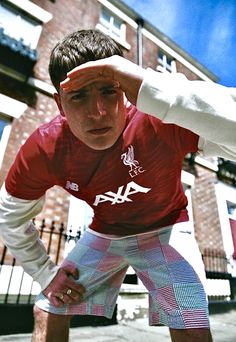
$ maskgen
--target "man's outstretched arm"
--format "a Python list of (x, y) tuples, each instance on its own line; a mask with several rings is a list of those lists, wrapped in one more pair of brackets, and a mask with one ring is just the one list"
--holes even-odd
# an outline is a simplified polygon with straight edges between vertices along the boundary
[(158, 118), (167, 123), (173, 123), (190, 130), (196, 133), (204, 139), (220, 146), (227, 146), (225, 153), (231, 152), (231, 158), (235, 158), (236, 140), (236, 88), (228, 88), (212, 82), (198, 81), (190, 81), (182, 74), (174, 74), (160, 73), (150, 69), (144, 69), (126, 59), (119, 56), (113, 56), (105, 59), (86, 63), (77, 67), (68, 73), (68, 78), (61, 83), (62, 90), (66, 92), (81, 88), (90, 83), (103, 80), (111, 80), (116, 83), (123, 90), (130, 102), (134, 104), (142, 111)]

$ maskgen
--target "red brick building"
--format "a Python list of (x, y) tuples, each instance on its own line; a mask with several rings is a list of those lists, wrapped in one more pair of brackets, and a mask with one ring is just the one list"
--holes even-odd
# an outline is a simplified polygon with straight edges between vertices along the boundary
[[(7, 172), (19, 148), (36, 127), (54, 117), (57, 113), (57, 108), (53, 98), (54, 90), (50, 82), (47, 68), (51, 49), (64, 36), (78, 29), (96, 28), (111, 35), (123, 48), (125, 56), (140, 65), (164, 72), (182, 72), (191, 80), (217, 81), (217, 77), (191, 57), (171, 40), (153, 26), (144, 18), (139, 17), (133, 10), (117, 0), (26, 0), (22, 1), (12, 0), (2, 0), (0, 6), (0, 170), (0, 184), (4, 181)], [(236, 275), (236, 197), (236, 172), (234, 163), (221, 160), (219, 166), (217, 159), (207, 160), (199, 156), (187, 156), (184, 164), (182, 181), (189, 199), (189, 209), (193, 222), (193, 228), (205, 261), (207, 271)], [(72, 198), (62, 189), (55, 187), (47, 192), (46, 205), (37, 220), (44, 218), (58, 222), (63, 222), (70, 228), (77, 229), (87, 224), (87, 220), (91, 213), (87, 207)], [(78, 205), (81, 213), (81, 220), (77, 218)]]

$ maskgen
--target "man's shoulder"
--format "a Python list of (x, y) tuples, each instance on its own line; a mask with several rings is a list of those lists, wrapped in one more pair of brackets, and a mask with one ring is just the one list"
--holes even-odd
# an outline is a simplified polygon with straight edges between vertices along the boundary
[(67, 132), (67, 126), (68, 126), (66, 121), (65, 118), (60, 115), (58, 115), (55, 117), (50, 121), (39, 126), (37, 130), (36, 130), (39, 136), (47, 138), (52, 138), (56, 139), (62, 135), (66, 130)]
[(140, 127), (143, 131), (146, 131), (146, 129), (149, 129), (154, 127), (160, 129), (163, 125), (163, 124), (160, 119), (157, 118), (147, 113), (145, 113), (141, 111), (135, 106), (131, 104), (130, 103), (128, 107), (127, 105), (127, 112), (128, 124), (132, 126)]
[(27, 142), (28, 145), (35, 146), (39, 152), (42, 152), (50, 155), (55, 153), (59, 146), (66, 143), (66, 141), (71, 135), (70, 130), (69, 132), (67, 121), (60, 115), (58, 115), (49, 122), (41, 125), (35, 130), (29, 138)]

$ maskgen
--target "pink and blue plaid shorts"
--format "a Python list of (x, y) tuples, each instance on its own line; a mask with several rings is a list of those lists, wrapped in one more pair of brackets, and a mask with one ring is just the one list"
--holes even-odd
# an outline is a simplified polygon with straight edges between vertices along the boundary
[(157, 231), (125, 237), (112, 239), (100, 236), (90, 231), (85, 233), (65, 259), (76, 263), (80, 273), (79, 283), (83, 284), (86, 289), (84, 301), (77, 304), (68, 305), (58, 308), (54, 307), (42, 293), (36, 299), (36, 305), (43, 310), (56, 314), (69, 315), (96, 315), (111, 318), (114, 310), (121, 285), (129, 265), (133, 268), (137, 275), (149, 292), (149, 325), (165, 325), (171, 328), (179, 329), (200, 328), (209, 328), (208, 307), (207, 297), (204, 290), (205, 274), (201, 255), (194, 237), (188, 227), (188, 222), (160, 229)]

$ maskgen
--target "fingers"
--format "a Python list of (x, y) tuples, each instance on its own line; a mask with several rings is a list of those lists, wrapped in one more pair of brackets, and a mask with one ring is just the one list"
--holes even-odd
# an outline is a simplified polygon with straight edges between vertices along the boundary
[(67, 275), (71, 275), (74, 279), (78, 279), (79, 277), (79, 273), (78, 269), (74, 263), (70, 262), (69, 263), (68, 261), (63, 264), (62, 263), (61, 269), (65, 272), (66, 272)]
[(62, 290), (64, 291), (58, 292), (50, 293), (47, 297), (51, 303), (52, 304), (57, 307), (60, 307), (66, 305), (73, 304), (71, 303), (81, 302), (83, 298), (83, 296), (84, 290), (82, 293), (77, 291), (78, 290), (70, 289), (69, 288), (66, 290)]
[(68, 73), (68, 77), (65, 80), (60, 83), (60, 85), (63, 91), (67, 92), (80, 89), (92, 83), (102, 81), (109, 81), (114, 82), (114, 78), (112, 72), (106, 71), (105, 73), (104, 69), (104, 65), (103, 67), (98, 66), (100, 67), (95, 67), (80, 69), (74, 68), (78, 70), (72, 72), (74, 73), (72, 75)]
[(78, 89), (84, 87), (89, 84), (94, 82), (103, 81), (115, 81), (115, 74), (118, 68), (120, 63), (125, 59), (119, 56), (112, 56), (107, 58), (99, 60), (87, 62), (75, 68), (67, 73), (68, 78), (60, 83), (61, 88), (66, 92)]
[(61, 267), (55, 277), (49, 285), (43, 292), (43, 293), (49, 300), (54, 306), (59, 307), (64, 305), (82, 301), (85, 291), (84, 286), (74, 281), (74, 279), (78, 279), (79, 275), (79, 272), (75, 264), (71, 262), (65, 262)]
[(105, 75), (108, 71), (109, 73), (109, 67), (114, 67), (117, 63), (117, 57), (119, 61), (121, 57), (117, 56), (111, 56), (113, 57), (110, 57), (94, 61), (90, 61), (83, 64), (74, 68), (74, 69), (68, 72), (67, 75), (70, 79), (76, 78), (81, 71), (85, 71), (86, 73), (91, 72), (92, 72), (98, 76), (99, 75)]
[(57, 305), (63, 306), (64, 305), (68, 305), (74, 302), (78, 302), (81, 301), (82, 298), (79, 293), (75, 291), (70, 289), (67, 289), (66, 292), (57, 293), (54, 297), (54, 301), (55, 299), (57, 303)]
[[(69, 288), (72, 292), (72, 296), (72, 297), (77, 295), (77, 297), (82, 298), (85, 293), (85, 289), (83, 285), (81, 284), (79, 284), (69, 279), (63, 284), (63, 289), (62, 291), (68, 294), (67, 291), (68, 291)], [(70, 296), (71, 294), (71, 293), (69, 293)]]

